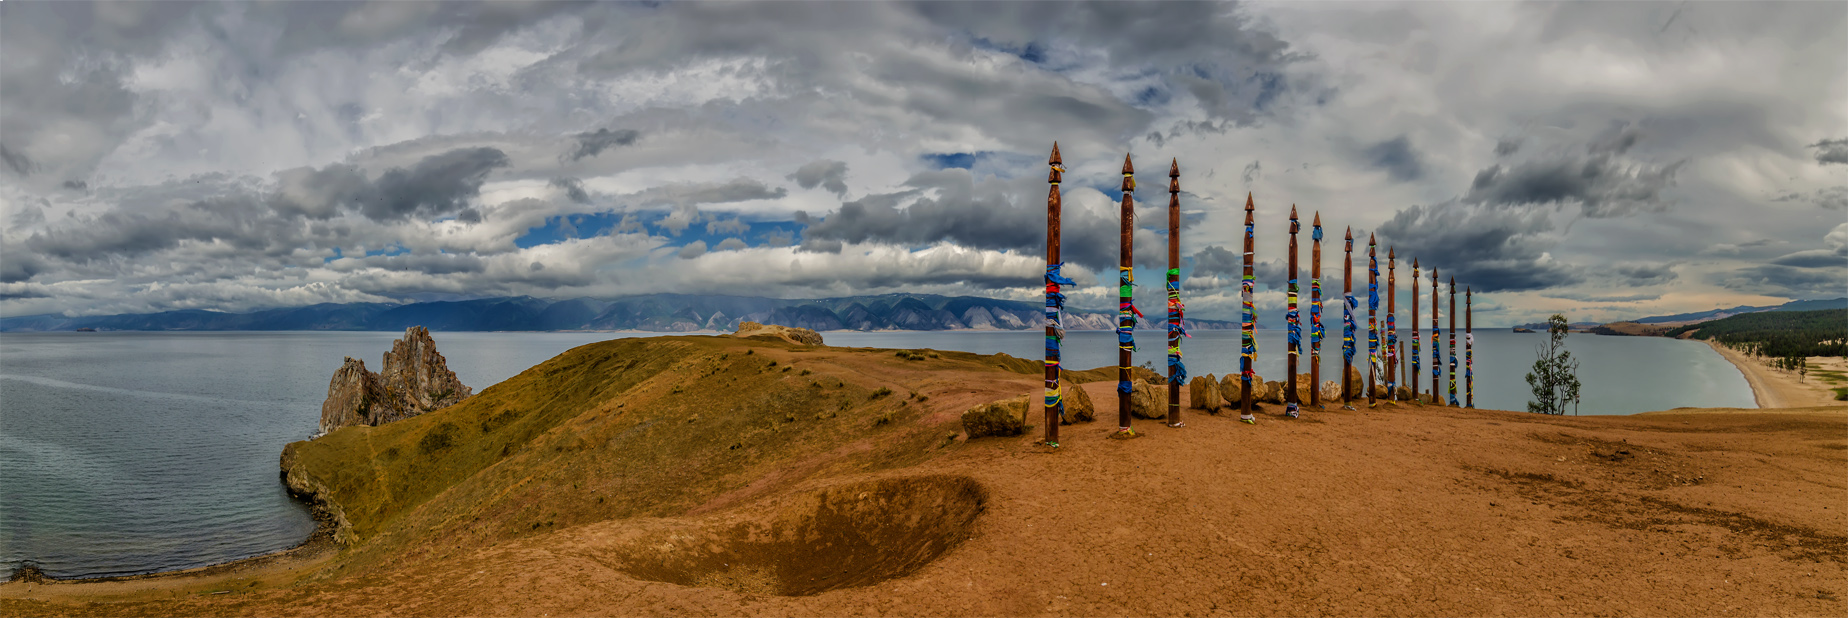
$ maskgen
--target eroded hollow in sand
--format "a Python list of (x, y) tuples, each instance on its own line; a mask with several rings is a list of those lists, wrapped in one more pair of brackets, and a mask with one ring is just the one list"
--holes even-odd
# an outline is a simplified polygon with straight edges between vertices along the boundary
[(875, 480), (826, 488), (790, 498), (770, 506), (676, 529), (652, 531), (633, 540), (617, 552), (622, 571), (638, 579), (761, 594), (804, 596), (842, 588), (864, 586), (907, 575), (947, 552), (969, 536), (969, 530), (985, 506), (986, 491), (971, 478), (955, 476), (925, 476)]

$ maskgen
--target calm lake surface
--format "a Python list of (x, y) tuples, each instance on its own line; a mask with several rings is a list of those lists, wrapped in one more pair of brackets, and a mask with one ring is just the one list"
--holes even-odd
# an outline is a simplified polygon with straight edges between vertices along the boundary
[[(314, 525), (305, 509), (288, 498), (279, 480), (278, 460), (283, 445), (314, 434), (329, 378), (347, 355), (365, 359), (372, 370), (399, 332), (267, 333), (21, 333), (0, 335), (0, 567), (9, 570), (30, 560), (55, 577), (118, 575), (197, 567), (267, 553), (299, 544)], [(1678, 407), (1754, 407), (1750, 389), (1738, 371), (1703, 343), (1676, 340), (1573, 334), (1567, 345), (1580, 360), (1585, 411), (1619, 415)], [(463, 382), (479, 391), (568, 349), (594, 341), (654, 334), (602, 333), (434, 333), (438, 346)], [(1542, 335), (1484, 331), (1476, 333), (1476, 399), (1477, 407), (1524, 410), (1528, 389), (1523, 379)], [(825, 332), (830, 346), (929, 348), (1041, 358), (1042, 336), (1036, 332)], [(1204, 331), (1182, 344), (1191, 374), (1223, 374), (1237, 369), (1237, 331)], [(1066, 341), (1066, 366), (1084, 368), (1115, 364), (1115, 334), (1108, 332), (1072, 332)], [(1259, 373), (1270, 380), (1283, 377), (1283, 332), (1259, 331)], [(1143, 345), (1135, 360), (1166, 368), (1161, 332), (1137, 333)], [(1338, 380), (1338, 347), (1324, 345), (1324, 375)]]

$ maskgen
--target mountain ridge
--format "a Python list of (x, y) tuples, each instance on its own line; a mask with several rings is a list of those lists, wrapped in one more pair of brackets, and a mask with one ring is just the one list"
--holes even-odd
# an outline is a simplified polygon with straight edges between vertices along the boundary
[[(1044, 328), (1043, 305), (1036, 302), (922, 294), (892, 294), (815, 299), (782, 299), (720, 295), (694, 295), (665, 293), (605, 299), (583, 297), (553, 300), (525, 296), (404, 303), (331, 303), (239, 313), (191, 309), (152, 313), (71, 317), (49, 314), (0, 318), (0, 332), (45, 332), (90, 329), (101, 331), (397, 331), (419, 325), (434, 331), (561, 331), (730, 332), (746, 321), (827, 331), (848, 330), (868, 331), (1023, 330)], [(1068, 310), (1063, 321), (1068, 330), (1112, 330), (1116, 319), (1114, 313)], [(1189, 330), (1238, 329), (1237, 321), (1187, 319)], [(1156, 319), (1143, 319), (1138, 330), (1163, 330), (1166, 322)]]

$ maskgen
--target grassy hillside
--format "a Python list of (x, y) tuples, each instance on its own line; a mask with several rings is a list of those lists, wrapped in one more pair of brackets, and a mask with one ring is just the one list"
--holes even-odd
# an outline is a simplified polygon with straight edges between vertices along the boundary
[(1754, 347), (1760, 355), (1778, 358), (1793, 356), (1848, 356), (1848, 308), (1816, 311), (1774, 311), (1744, 314), (1669, 330), (1666, 336), (1677, 337), (1684, 334), (1697, 339), (1712, 339), (1736, 347)]
[(986, 356), (955, 352), (903, 356), (888, 350), (796, 346), (779, 340), (691, 336), (620, 339), (578, 347), (486, 390), (457, 406), (380, 427), (351, 427), (286, 447), (285, 466), (297, 466), (341, 507), (360, 544), (341, 560), (343, 569), (443, 555), (593, 521), (621, 518), (671, 516), (717, 509), (810, 478), (912, 465), (954, 446), (960, 412), (974, 404), (1032, 391), (1039, 380), (1040, 363), (1002, 355)]

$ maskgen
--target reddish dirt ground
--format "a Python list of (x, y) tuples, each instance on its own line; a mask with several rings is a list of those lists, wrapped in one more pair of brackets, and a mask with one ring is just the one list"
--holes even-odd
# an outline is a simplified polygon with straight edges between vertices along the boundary
[[(1143, 438), (1113, 441), (1113, 383), (1086, 384), (1105, 421), (1063, 428), (1063, 447), (1054, 451), (1028, 437), (974, 439), (913, 467), (852, 478), (810, 479), (780, 494), (681, 518), (602, 521), (459, 553), (435, 563), (397, 563), (363, 577), (320, 579), (309, 562), (232, 576), (114, 583), (7, 584), (0, 587), (0, 607), (8, 615), (67, 614), (148, 615), (767, 615), (1516, 615), (1843, 616), (1848, 608), (1848, 407), (1764, 411), (1685, 410), (1626, 417), (1547, 417), (1522, 413), (1390, 405), (1354, 411), (1307, 411), (1302, 419), (1283, 419), (1268, 405), (1255, 426), (1189, 409), (1184, 429), (1138, 420)], [(777, 502), (821, 488), (924, 476), (973, 478), (985, 495), (974, 521), (945, 528), (956, 542), (938, 558), (892, 580), (805, 596), (777, 596), (754, 570), (706, 576), (699, 587), (640, 580), (628, 574), (642, 545), (721, 543), (711, 527), (793, 511)], [(884, 517), (929, 525), (935, 510), (911, 504)]]

